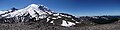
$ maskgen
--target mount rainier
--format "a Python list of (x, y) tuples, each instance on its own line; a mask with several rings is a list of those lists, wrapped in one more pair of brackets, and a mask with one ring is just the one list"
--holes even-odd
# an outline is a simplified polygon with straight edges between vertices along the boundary
[(69, 27), (70, 26), (76, 25), (76, 23), (78, 23), (75, 19), (77, 18), (69, 14), (63, 13), (59, 13), (52, 11), (45, 6), (36, 4), (32, 4), (22, 9), (16, 9), (14, 8), (10, 10), (6, 11), (0, 11), (0, 22), (3, 23), (14, 23), (19, 22), (17, 23), (22, 22), (36, 21), (42, 21), (40, 20), (44, 19), (44, 22), (49, 23), (53, 24), (51, 25), (65, 26)]

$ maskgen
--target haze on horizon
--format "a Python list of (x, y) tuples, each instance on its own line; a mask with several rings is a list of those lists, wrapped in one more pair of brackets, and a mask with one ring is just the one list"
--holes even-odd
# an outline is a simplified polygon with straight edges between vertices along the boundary
[(120, 15), (120, 11), (119, 13), (120, 9), (120, 0), (0, 0), (0, 10), (7, 10), (13, 8), (11, 7), (15, 7), (19, 9), (23, 8), (31, 4), (41, 4), (47, 6), (48, 8), (53, 10), (54, 11), (58, 12), (62, 12), (74, 15), (79, 16), (97, 16), (101, 15), (99, 16), (104, 15)]

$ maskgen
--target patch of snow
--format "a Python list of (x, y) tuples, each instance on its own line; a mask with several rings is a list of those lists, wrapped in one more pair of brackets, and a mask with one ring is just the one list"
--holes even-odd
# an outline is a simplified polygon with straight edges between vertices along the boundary
[(47, 22), (51, 19), (47, 18)]
[(61, 25), (62, 26), (63, 26), (69, 27), (74, 25), (76, 24), (68, 21), (62, 20), (63, 21)]
[(49, 23), (53, 23), (53, 21), (52, 21)]
[(58, 16), (60, 14), (53, 14), (53, 16)]
[(58, 16), (58, 18), (63, 18), (60, 16)]
[(51, 18), (54, 19), (58, 19), (56, 18)]

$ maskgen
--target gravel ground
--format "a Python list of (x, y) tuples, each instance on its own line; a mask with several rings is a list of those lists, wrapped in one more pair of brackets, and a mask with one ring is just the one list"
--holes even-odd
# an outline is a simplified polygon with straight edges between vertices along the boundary
[(87, 24), (87, 26), (83, 26), (73, 27), (68, 27), (54, 26), (49, 26), (43, 25), (39, 23), (40, 24), (36, 23), (32, 23), (34, 22), (30, 23), (11, 23), (13, 24), (4, 23), (2, 24), (1, 22), (0, 26), (0, 30), (120, 30), (120, 23), (118, 22), (107, 24), (93, 25), (88, 26)]

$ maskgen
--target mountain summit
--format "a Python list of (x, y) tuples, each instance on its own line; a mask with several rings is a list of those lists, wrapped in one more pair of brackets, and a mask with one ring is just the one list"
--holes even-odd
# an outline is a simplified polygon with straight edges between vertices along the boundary
[(46, 17), (44, 15), (52, 14), (52, 12), (48, 11), (49, 9), (42, 5), (30, 4), (32, 5), (27, 6), (26, 8), (20, 9), (16, 11), (9, 13), (6, 14), (2, 13), (5, 14), (0, 16), (8, 18), (13, 17), (20, 16), (24, 16), (28, 14), (30, 14), (30, 16), (35, 17), (42, 15), (45, 17), (40, 17), (42, 18)]

